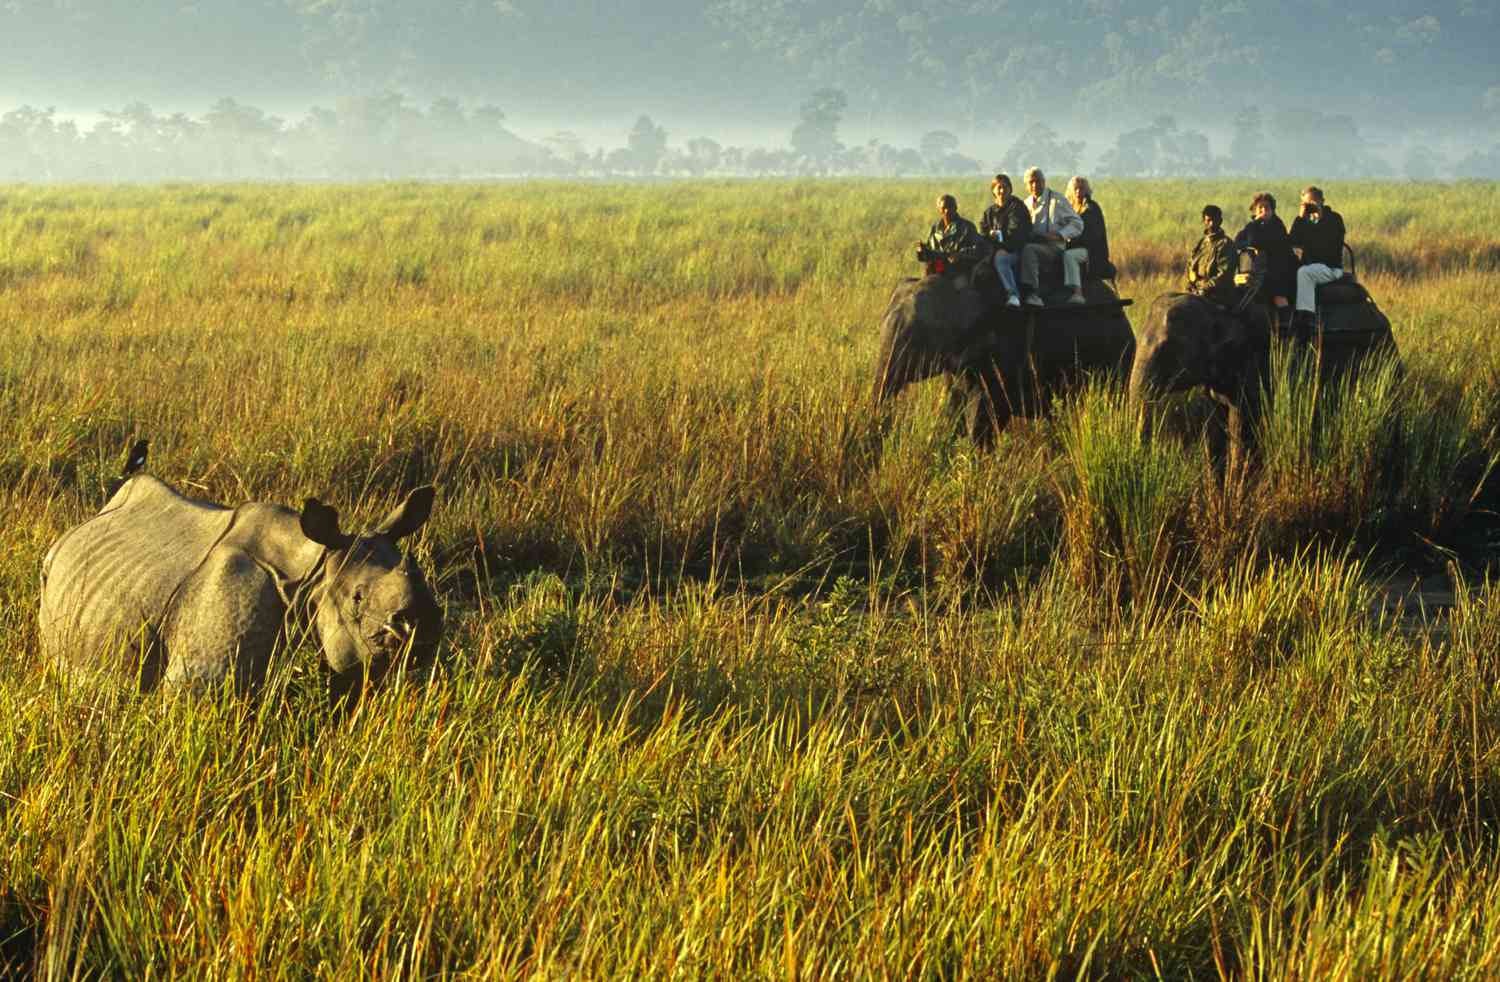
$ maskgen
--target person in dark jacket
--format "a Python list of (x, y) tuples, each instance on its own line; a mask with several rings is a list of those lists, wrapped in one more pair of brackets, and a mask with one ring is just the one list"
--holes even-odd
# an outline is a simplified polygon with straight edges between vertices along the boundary
[[(1091, 185), (1087, 179), (1077, 175), (1068, 182), (1065, 195), (1083, 221), (1083, 232), (1070, 241), (1064, 253), (1064, 262), (1078, 266), (1086, 264), (1095, 277), (1109, 276), (1114, 272), (1110, 264), (1107, 230), (1102, 210), (1093, 198)], [(1075, 287), (1071, 302), (1079, 303), (1084, 302), (1081, 286), (1081, 270), (1072, 280), (1080, 285)]]
[(939, 219), (933, 224), (926, 240), (919, 248), (919, 259), (923, 258), (923, 253), (942, 255), (952, 266), (956, 274), (956, 285), (962, 288), (968, 285), (970, 275), (974, 267), (988, 259), (989, 248), (972, 222), (958, 214), (956, 199), (950, 194), (942, 194), (937, 201)]
[(1335, 281), (1345, 275), (1342, 267), (1345, 238), (1345, 228), (1341, 215), (1325, 205), (1324, 192), (1314, 185), (1303, 189), (1298, 217), (1294, 221), (1289, 232), (1290, 245), (1300, 249), (1301, 264), (1296, 273), (1296, 319), (1300, 326), (1310, 324), (1316, 319), (1316, 286)]
[(1204, 235), (1195, 246), (1190, 260), (1187, 283), (1189, 292), (1225, 306), (1232, 304), (1234, 297), (1234, 275), (1236, 268), (1236, 252), (1234, 244), (1222, 230), (1222, 209), (1209, 203), (1202, 211)]
[(1013, 194), (1013, 185), (1008, 175), (1002, 173), (995, 175), (991, 185), (994, 202), (986, 210), (979, 225), (980, 233), (995, 246), (993, 263), (1001, 281), (1008, 293), (1007, 306), (1020, 307), (1020, 300), (1016, 274), (1023, 247), (1029, 240), (1031, 232), (1031, 220), (1030, 213), (1024, 202)]
[(1262, 191), (1253, 198), (1250, 209), (1251, 219), (1236, 237), (1235, 242), (1240, 249), (1252, 248), (1259, 252), (1265, 264), (1266, 276), (1263, 288), (1275, 307), (1279, 320), (1285, 314), (1289, 316), (1290, 301), (1295, 285), (1296, 258), (1292, 252), (1286, 227), (1276, 211), (1276, 201), (1273, 195)]

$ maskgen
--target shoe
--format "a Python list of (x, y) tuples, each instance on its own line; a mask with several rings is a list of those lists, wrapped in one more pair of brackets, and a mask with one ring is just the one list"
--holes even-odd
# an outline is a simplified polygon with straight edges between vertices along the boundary
[(1018, 296), (1013, 294), (1008, 297), (1005, 305), (1008, 307), (1017, 308), (1021, 307), (1021, 302)]
[(1039, 295), (1032, 293), (1024, 301), (1027, 305), (1040, 307), (1044, 306), (1044, 302)]
[(1080, 293), (1075, 293), (1069, 297), (1067, 302), (1071, 304), (1082, 304), (1086, 303), (1085, 297)]

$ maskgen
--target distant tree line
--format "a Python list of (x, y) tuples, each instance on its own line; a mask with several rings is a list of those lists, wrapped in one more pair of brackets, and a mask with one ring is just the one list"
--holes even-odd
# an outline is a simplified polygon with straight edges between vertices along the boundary
[(933, 5), (864, 0), (655, 0), (622, 5), (614, 0), (196, 0), (6, 0), (0, 3), (0, 92), (26, 91), (39, 79), (52, 79), (58, 101), (91, 106), (105, 93), (129, 93), (148, 102), (193, 90), (263, 101), (295, 93), (400, 91), (426, 94), (463, 93), (472, 101), (507, 101), (540, 116), (560, 116), (581, 104), (609, 115), (671, 103), (693, 117), (757, 110), (769, 100), (792, 104), (814, 88), (833, 87), (850, 94), (850, 110), (871, 125), (874, 113), (914, 132), (929, 124), (973, 135), (990, 119), (1017, 129), (1038, 118), (1066, 131), (1066, 119), (1129, 119), (1131, 125), (1191, 104), (1196, 123), (1219, 128), (1240, 104), (1255, 104), (1270, 116), (1301, 114), (1306, 107), (1371, 121), (1395, 133), (1411, 127), (1484, 125), (1500, 98), (1494, 51), (1500, 40), (1500, 6), (1488, 0), (1364, 0), (1358, 3), (1308, 3), (1296, 0), (1066, 0), (1037, 5), (995, 0)]
[(590, 147), (573, 132), (561, 131), (531, 142), (506, 129), (504, 112), (491, 104), (470, 108), (445, 98), (420, 108), (398, 92), (344, 100), (332, 108), (317, 107), (292, 123), (226, 97), (199, 117), (159, 114), (140, 101), (107, 112), (86, 128), (50, 109), (23, 106), (0, 115), (0, 180), (92, 181), (137, 180), (360, 180), (410, 178), (454, 179), (512, 175), (571, 177), (837, 176), (980, 175), (1004, 168), (1016, 175), (1032, 163), (1057, 176), (1079, 172), (1118, 177), (1180, 177), (1318, 175), (1325, 178), (1404, 177), (1423, 180), (1444, 177), (1500, 178), (1500, 142), (1457, 159), (1415, 142), (1391, 156), (1366, 142), (1351, 117), (1307, 113), (1270, 122), (1253, 106), (1237, 113), (1225, 152), (1216, 152), (1208, 137), (1167, 115), (1119, 134), (1111, 145), (1089, 158), (1085, 141), (1068, 139), (1045, 121), (1023, 126), (999, 160), (964, 153), (958, 135), (941, 129), (924, 132), (913, 147), (874, 140), (847, 146), (838, 137), (849, 103), (843, 90), (826, 86), (807, 97), (784, 147), (741, 147), (698, 136), (678, 142), (648, 115), (641, 115), (617, 147)]

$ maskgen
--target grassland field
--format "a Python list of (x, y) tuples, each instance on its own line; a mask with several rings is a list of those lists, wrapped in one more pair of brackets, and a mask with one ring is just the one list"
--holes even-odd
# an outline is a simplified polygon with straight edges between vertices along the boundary
[[(1500, 477), (1500, 184), (1368, 184), (1327, 187), (1403, 354), (1337, 391), (1317, 391), (1284, 360), (1253, 478), (1221, 484), (1206, 448), (1203, 398), (1179, 397), (1166, 435), (1143, 444), (1120, 384), (1101, 378), (1044, 420), (1015, 422), (987, 455), (956, 439), (935, 380), (878, 415), (869, 404), (881, 313), (944, 189), (975, 217), (987, 191), (980, 180), (321, 186), (0, 187), (0, 974), (125, 978), (592, 977), (693, 978), (1492, 978), (1500, 973)], [(439, 487), (435, 516), (412, 545), (447, 611), (445, 658), (431, 678), (398, 680), (343, 714), (330, 708), (315, 649), (288, 650), (263, 699), (199, 699), (69, 687), (40, 660), (36, 628), (39, 562), (51, 540), (96, 510), (134, 437), (151, 439), (151, 471), (188, 492), (227, 502), (323, 497), (355, 523), (372, 521), (413, 485)], [(1242, 217), (1251, 183), (1097, 182), (1136, 328), (1154, 297), (1175, 287), (1206, 201)], [(1383, 582), (1436, 575), (1453, 585), (1454, 603), (1438, 613), (1391, 606)], [(1303, 181), (1272, 184), (1286, 211)]]

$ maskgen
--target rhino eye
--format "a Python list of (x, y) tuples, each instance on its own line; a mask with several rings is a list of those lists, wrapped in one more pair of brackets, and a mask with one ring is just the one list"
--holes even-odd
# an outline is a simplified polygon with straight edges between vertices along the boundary
[(356, 588), (353, 593), (352, 602), (353, 609), (357, 612), (363, 606), (364, 600), (364, 593), (360, 588)]

